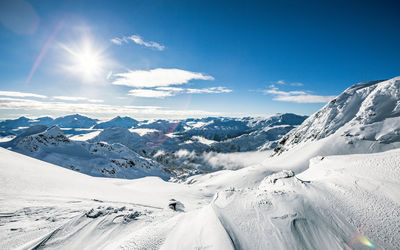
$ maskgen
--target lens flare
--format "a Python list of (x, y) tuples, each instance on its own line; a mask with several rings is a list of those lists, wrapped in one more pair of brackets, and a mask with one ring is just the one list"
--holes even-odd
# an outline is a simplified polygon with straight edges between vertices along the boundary
[(57, 27), (55, 29), (51, 35), (47, 40), (42, 49), (39, 55), (36, 59), (32, 68), (27, 78), (25, 83), (28, 84), (31, 80), (33, 76), (40, 64), (42, 60), (46, 54), (50, 46), (53, 42), (59, 32), (62, 28), (64, 23), (62, 20)]
[(357, 238), (358, 238), (359, 242), (366, 246), (371, 247), (369, 248), (374, 248), (375, 246), (374, 244), (369, 241), (366, 237), (360, 234)]
[(370, 248), (376, 248), (376, 247), (373, 243), (369, 241), (367, 237), (358, 232), (357, 232), (352, 239), (351, 244), (349, 245), (353, 245), (357, 242), (362, 244)]

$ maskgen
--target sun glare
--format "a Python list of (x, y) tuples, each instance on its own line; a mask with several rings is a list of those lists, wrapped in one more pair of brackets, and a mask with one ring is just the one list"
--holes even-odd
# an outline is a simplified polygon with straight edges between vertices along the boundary
[(85, 50), (87, 51), (84, 51), (79, 54), (75, 55), (76, 59), (76, 65), (86, 76), (90, 76), (95, 74), (100, 68), (100, 59), (97, 54), (90, 50)]
[(106, 75), (104, 67), (106, 60), (103, 55), (103, 51), (100, 49), (95, 49), (94, 46), (90, 40), (86, 40), (79, 45), (75, 46), (70, 46), (62, 45), (63, 49), (68, 52), (69, 57), (68, 64), (66, 68), (68, 71), (82, 78), (86, 82), (90, 82), (101, 78), (105, 79)]

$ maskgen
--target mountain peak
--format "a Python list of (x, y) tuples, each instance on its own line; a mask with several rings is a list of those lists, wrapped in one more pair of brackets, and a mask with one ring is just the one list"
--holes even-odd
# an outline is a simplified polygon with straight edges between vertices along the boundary
[(355, 84), (347, 89), (317, 112), (304, 121), (300, 126), (292, 131), (281, 140), (275, 151), (280, 152), (287, 150), (302, 142), (313, 141), (325, 138), (339, 132), (339, 136), (351, 137), (354, 139), (381, 143), (391, 141), (400, 141), (400, 136), (396, 134), (400, 132), (400, 76), (387, 80), (372, 81)]
[(60, 135), (64, 135), (60, 128), (56, 125), (52, 126), (42, 133), (47, 136), (51, 136), (55, 137)]

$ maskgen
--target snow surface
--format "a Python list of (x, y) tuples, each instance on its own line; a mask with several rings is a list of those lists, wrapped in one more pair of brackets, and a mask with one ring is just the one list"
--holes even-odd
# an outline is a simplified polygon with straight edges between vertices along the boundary
[(77, 141), (87, 141), (94, 138), (94, 137), (98, 136), (101, 132), (102, 131), (92, 131), (94, 132), (90, 132), (85, 134), (80, 134), (69, 137), (69, 139)]
[[(0, 248), (32, 248), (39, 246), (46, 248), (76, 248), (84, 244), (86, 248), (107, 249), (264, 249), (363, 249), (369, 244), (387, 249), (396, 249), (400, 247), (399, 223), (400, 199), (399, 195), (400, 185), (400, 149), (375, 154), (320, 157), (311, 159), (311, 167), (299, 175), (289, 171), (281, 171), (275, 166), (260, 165), (235, 171), (221, 171), (199, 179), (191, 185), (165, 182), (158, 178), (150, 177), (134, 180), (111, 179), (91, 177), (46, 163), (5, 149), (0, 149), (0, 182), (1, 188), (0, 235)], [(171, 197), (185, 204), (185, 212), (175, 212), (167, 206)]]
[[(156, 177), (148, 177), (134, 181), (121, 179), (99, 178), (92, 177), (38, 160), (4, 149), (0, 148), (0, 215), (0, 249), (14, 249), (20, 246), (24, 249), (33, 248), (41, 244), (51, 248), (64, 248), (69, 249), (80, 248), (84, 242), (86, 248), (109, 248), (110, 245), (129, 248), (129, 244), (133, 244), (137, 249), (151, 249), (158, 248), (166, 235), (176, 223), (180, 213), (172, 211), (166, 207), (170, 199), (174, 198), (184, 203), (188, 212), (203, 205), (204, 200), (210, 200), (211, 195), (194, 187), (186, 186), (163, 181)], [(138, 238), (134, 243), (129, 241)]]

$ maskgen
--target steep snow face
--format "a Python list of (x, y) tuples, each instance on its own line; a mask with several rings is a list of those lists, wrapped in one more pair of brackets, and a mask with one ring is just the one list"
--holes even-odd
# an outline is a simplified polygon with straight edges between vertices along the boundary
[(304, 121), (299, 127), (293, 130), (286, 136), (282, 139), (276, 149), (277, 152), (285, 151), (295, 146), (300, 143), (318, 140), (334, 135), (338, 137), (345, 137), (348, 143), (352, 143), (355, 141), (369, 141), (385, 144), (395, 142), (400, 142), (400, 76), (389, 80), (360, 83), (353, 86), (347, 89), (336, 98), (329, 102), (327, 105)]
[(129, 117), (122, 117), (118, 116), (112, 119), (112, 120), (96, 124), (93, 128), (96, 129), (102, 129), (115, 127), (128, 128), (136, 127), (137, 126), (139, 122), (136, 120)]
[(133, 179), (148, 176), (157, 176), (165, 179), (169, 178), (162, 165), (152, 160), (143, 157), (132, 151), (125, 146), (117, 143), (111, 144), (100, 142), (91, 143), (74, 141), (67, 138), (56, 125), (42, 132), (34, 133), (43, 129), (43, 127), (32, 127), (27, 132), (4, 145), (10, 147), (14, 150), (33, 157), (74, 170), (94, 176), (115, 177)]

